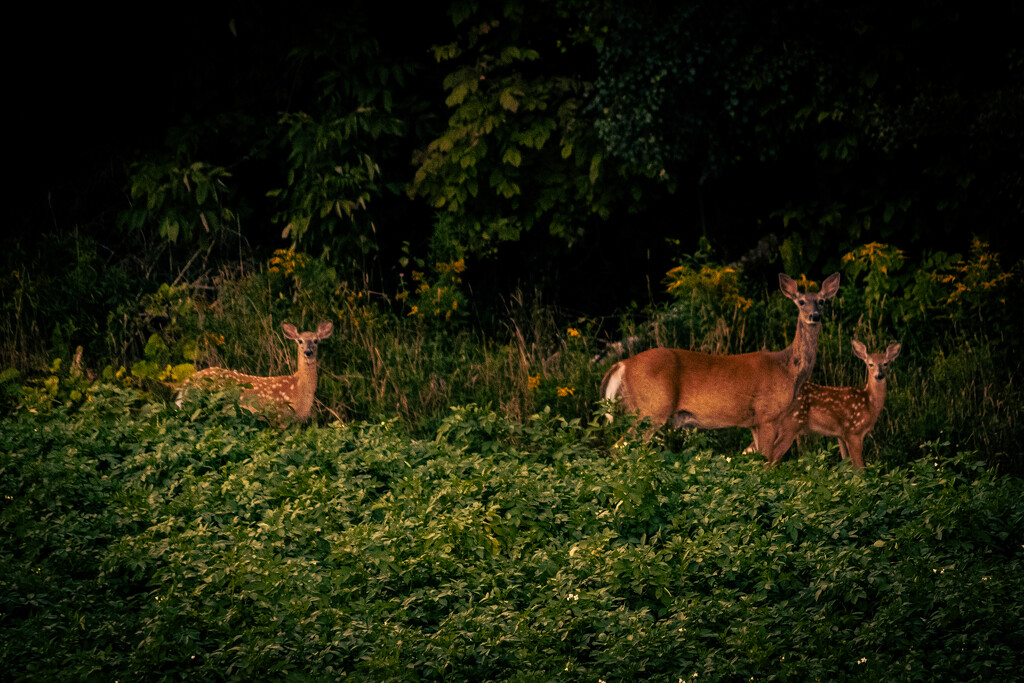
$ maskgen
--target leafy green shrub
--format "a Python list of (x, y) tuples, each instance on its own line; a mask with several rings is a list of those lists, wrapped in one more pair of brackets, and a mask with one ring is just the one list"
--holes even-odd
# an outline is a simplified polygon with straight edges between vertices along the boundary
[(185, 148), (178, 148), (173, 159), (135, 162), (129, 171), (129, 192), (135, 203), (119, 217), (122, 229), (133, 232), (143, 232), (155, 225), (159, 237), (173, 243), (180, 238), (187, 243), (196, 242), (204, 247), (216, 240), (238, 220), (236, 210), (231, 205), (231, 192), (225, 181), (232, 176), (224, 167), (202, 161), (190, 160)]
[(966, 453), (926, 443), (926, 456), (909, 466), (854, 474), (848, 467), (822, 467), (823, 453), (767, 471), (756, 457), (715, 455), (703, 433), (689, 434), (673, 452), (632, 440), (609, 452), (606, 430), (545, 411), (518, 422), (477, 406), (456, 407), (428, 438), (411, 438), (396, 421), (284, 430), (260, 429), (250, 416), (171, 411), (131, 390), (102, 386), (82, 409), (45, 415), (22, 412), (2, 418), (0, 538), (0, 662), (11, 680), (66, 677), (250, 679), (254, 677), (487, 680), (739, 679), (743, 678), (933, 680), (1010, 680), (1021, 667), (1024, 613), (1022, 480), (995, 474)]
[(3, 251), (0, 269), (0, 365), (17, 368), (24, 374), (43, 371), (57, 358), (71, 359), (77, 348), (82, 347), (86, 363), (98, 363), (108, 354), (107, 333), (104, 323), (110, 311), (119, 303), (127, 299), (138, 284), (126, 270), (111, 263), (96, 240), (76, 233), (72, 235), (47, 235), (39, 241)]

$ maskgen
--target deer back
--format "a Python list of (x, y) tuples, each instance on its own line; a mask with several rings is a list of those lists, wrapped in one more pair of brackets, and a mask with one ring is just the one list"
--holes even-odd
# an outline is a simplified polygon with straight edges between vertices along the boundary
[(264, 409), (276, 406), (280, 408), (292, 406), (298, 418), (300, 413), (295, 407), (295, 398), (298, 393), (298, 381), (295, 375), (273, 376), (255, 376), (215, 366), (194, 373), (187, 381), (188, 385), (202, 388), (219, 387), (235, 384), (241, 388), (241, 404), (250, 409)]
[(793, 402), (794, 381), (784, 357), (777, 353), (760, 352), (723, 356), (677, 349), (658, 348), (649, 350), (623, 362), (622, 380), (627, 409), (635, 410), (660, 425), (671, 418), (677, 426), (712, 428), (752, 425), (778, 416)]
[(850, 433), (868, 432), (877, 420), (878, 413), (873, 410), (870, 394), (864, 389), (852, 387), (831, 387), (808, 383), (800, 391), (794, 407), (794, 419), (800, 427), (797, 435), (809, 432), (824, 436), (840, 436)]

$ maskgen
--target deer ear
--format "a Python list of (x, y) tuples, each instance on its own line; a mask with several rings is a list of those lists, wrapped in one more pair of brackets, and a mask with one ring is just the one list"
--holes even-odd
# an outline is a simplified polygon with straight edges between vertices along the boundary
[(837, 272), (831, 275), (823, 281), (820, 292), (821, 296), (826, 299), (832, 298), (838, 291), (840, 283), (840, 274)]
[(286, 323), (282, 323), (282, 329), (285, 337), (294, 340), (298, 338), (299, 334), (296, 328), (293, 324), (285, 322)]
[(796, 282), (791, 277), (784, 273), (779, 273), (779, 283), (781, 291), (790, 299), (795, 299), (798, 295), (798, 288)]
[(891, 362), (897, 358), (901, 350), (902, 346), (900, 343), (894, 343), (889, 345), (886, 352), (886, 361)]
[(330, 321), (323, 321), (318, 325), (317, 336), (320, 339), (324, 339), (330, 337), (333, 331), (333, 323)]
[(857, 340), (851, 340), (851, 344), (853, 349), (854, 355), (858, 358), (862, 360), (866, 360), (867, 353), (866, 346), (861, 342)]

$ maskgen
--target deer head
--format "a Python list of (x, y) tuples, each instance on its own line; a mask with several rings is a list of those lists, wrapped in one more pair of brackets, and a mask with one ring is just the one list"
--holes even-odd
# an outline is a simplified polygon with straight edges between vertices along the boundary
[(855, 340), (851, 340), (854, 355), (865, 363), (868, 373), (868, 381), (870, 385), (872, 379), (879, 381), (884, 381), (886, 377), (886, 372), (888, 365), (894, 361), (898, 356), (902, 348), (900, 343), (894, 343), (889, 345), (884, 354), (868, 354), (866, 347), (862, 342)]

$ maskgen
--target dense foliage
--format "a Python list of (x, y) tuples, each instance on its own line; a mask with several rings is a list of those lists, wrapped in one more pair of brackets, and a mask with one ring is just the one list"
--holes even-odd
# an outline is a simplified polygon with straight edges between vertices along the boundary
[(473, 406), (454, 410), (428, 439), (412, 439), (394, 422), (285, 431), (264, 429), (230, 403), (187, 404), (180, 412), (131, 392), (98, 385), (79, 409), (8, 414), (2, 421), (0, 540), (0, 660), (7, 680), (73, 679), (236, 680), (295, 678), (377, 680), (749, 680), (1009, 680), (1019, 676), (1024, 648), (1024, 493), (1020, 479), (999, 477), (966, 454), (935, 444), (913, 465), (856, 476), (847, 466), (827, 466), (821, 453), (767, 472), (756, 458), (716, 455), (698, 434), (667, 450), (632, 442), (610, 447), (622, 428), (588, 427), (543, 412), (519, 423)]

